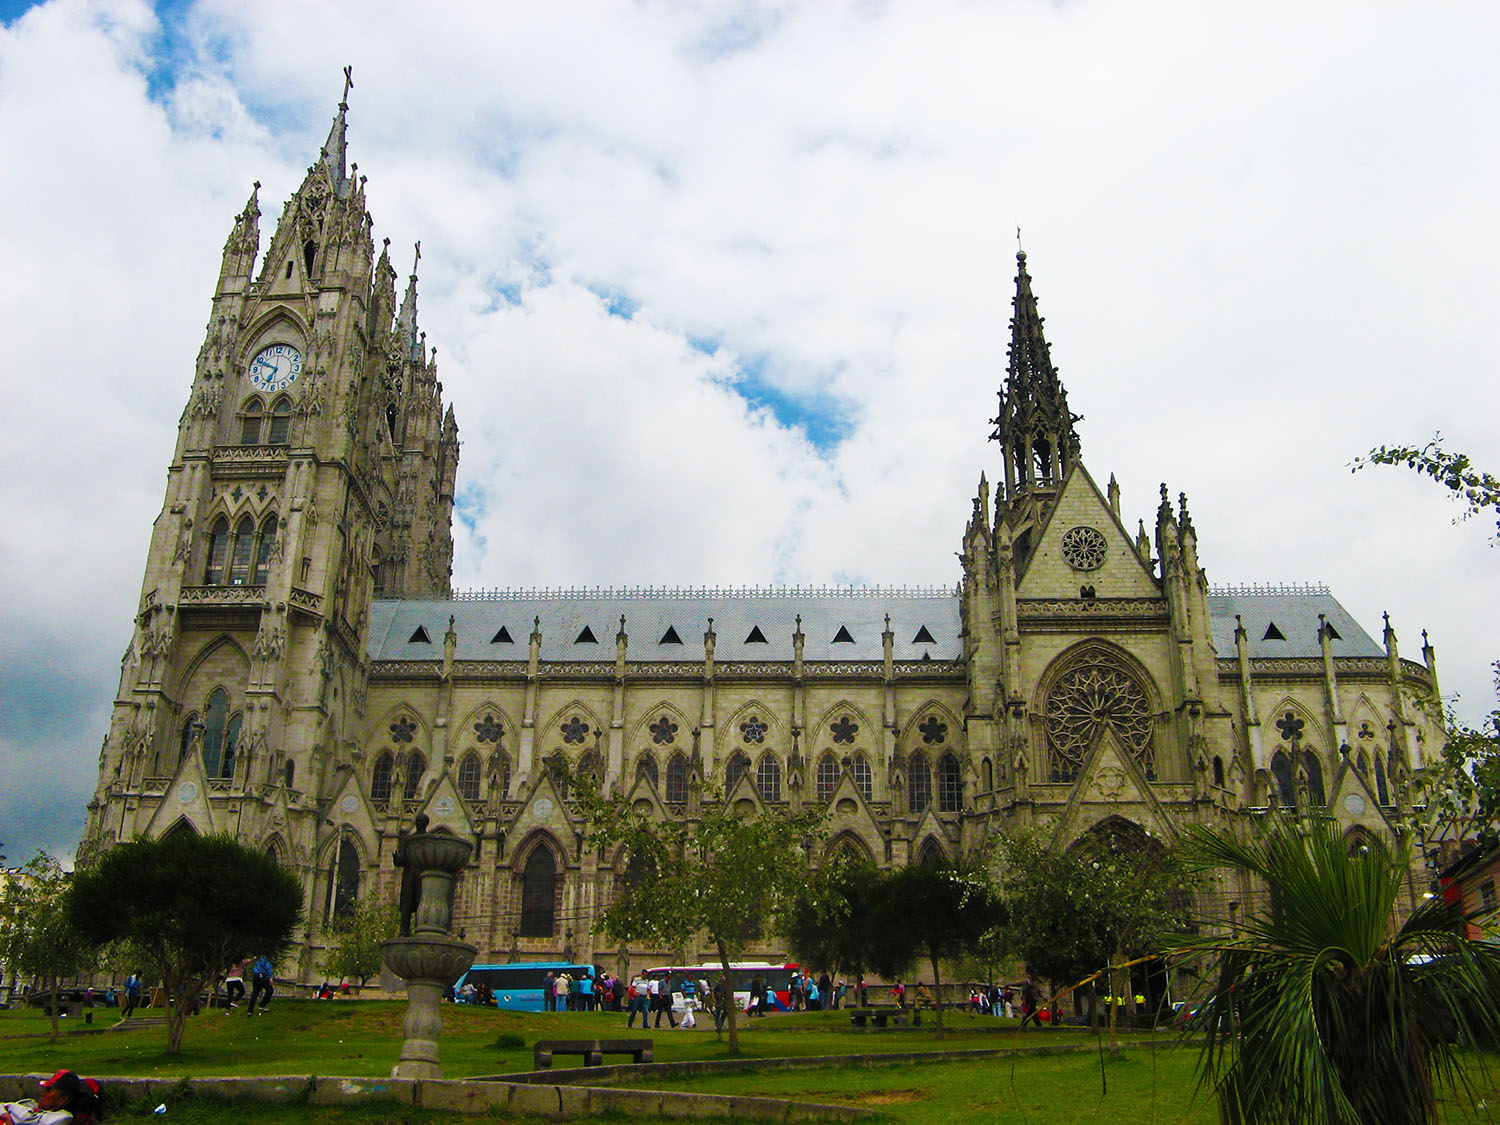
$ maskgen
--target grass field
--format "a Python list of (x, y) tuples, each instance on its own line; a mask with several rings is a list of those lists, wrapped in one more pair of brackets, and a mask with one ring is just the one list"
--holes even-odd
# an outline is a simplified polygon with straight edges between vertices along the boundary
[[(805, 1013), (757, 1020), (741, 1033), (741, 1058), (1023, 1048), (1005, 1057), (664, 1078), (627, 1084), (693, 1092), (744, 1094), (863, 1106), (912, 1125), (992, 1119), (1022, 1122), (1212, 1123), (1218, 1119), (1211, 1100), (1196, 1091), (1195, 1051), (1166, 1034), (1129, 1036), (1131, 1047), (1114, 1059), (1091, 1048), (1095, 1040), (1082, 1030), (1016, 1032), (1012, 1023), (958, 1014), (941, 1044), (929, 1030), (856, 1033), (839, 1013)], [(265, 1017), (215, 1011), (191, 1019), (181, 1056), (166, 1056), (164, 1030), (66, 1035), (55, 1044), (48, 1040), (49, 1021), (33, 1012), (0, 1012), (0, 1071), (49, 1071), (64, 1065), (86, 1074), (168, 1077), (282, 1074), (363, 1077), (386, 1077), (398, 1056), (404, 1003), (373, 1001), (277, 1001)], [(611, 1013), (530, 1014), (445, 1006), (442, 1051), (444, 1074), (452, 1079), (531, 1069), (530, 1045), (539, 1038), (616, 1036), (625, 1033), (623, 1016)], [(279, 1125), (296, 1121), (347, 1125), (452, 1120), (443, 1114), (391, 1105), (333, 1109), (305, 1106), (281, 1107), (176, 1097), (168, 1107), (172, 1122), (236, 1121), (236, 1125)], [(728, 1059), (728, 1046), (710, 1030), (667, 1030), (652, 1030), (658, 1062)], [(1493, 1121), (1487, 1104), (1500, 1105), (1500, 1071), (1475, 1062), (1476, 1097), (1450, 1097), (1445, 1120), (1456, 1123)], [(526, 1047), (495, 1047), (503, 1033), (521, 1037)], [(112, 1023), (116, 1013), (97, 1010), (95, 1027)], [(150, 1112), (150, 1106), (123, 1107), (122, 1118)], [(1050, 1050), (1066, 1044), (1091, 1046), (1081, 1053)]]

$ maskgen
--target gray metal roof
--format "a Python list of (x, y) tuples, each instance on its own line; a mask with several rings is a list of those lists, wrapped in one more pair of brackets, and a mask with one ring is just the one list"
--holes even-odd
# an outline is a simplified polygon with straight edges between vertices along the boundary
[[(633, 662), (702, 661), (709, 618), (716, 634), (716, 662), (790, 661), (793, 657), (792, 637), (800, 614), (806, 661), (878, 661), (883, 659), (882, 634), (889, 614), (895, 660), (953, 660), (961, 657), (959, 596), (942, 588), (796, 588), (762, 587), (702, 590), (622, 591), (611, 590), (499, 591), (443, 600), (379, 600), (372, 608), (369, 653), (377, 661), (441, 659), (450, 614), (454, 619), (458, 660), (526, 660), (534, 619), (540, 618), (541, 658), (545, 663), (614, 661), (621, 616), (629, 639), (627, 659)], [(1242, 618), (1253, 658), (1319, 656), (1318, 614), (1324, 614), (1339, 636), (1332, 643), (1335, 656), (1384, 656), (1384, 648), (1362, 629), (1329, 592), (1320, 588), (1267, 587), (1219, 592), (1209, 595), (1212, 641), (1219, 656), (1234, 655), (1235, 614)], [(1266, 636), (1273, 624), (1285, 639)], [(917, 640), (924, 627), (931, 640)], [(580, 640), (586, 628), (594, 640)], [(836, 641), (842, 629), (850, 639)], [(504, 630), (510, 641), (495, 639)]]
[[(1373, 639), (1326, 589), (1319, 587), (1271, 587), (1260, 591), (1252, 587), (1239, 587), (1214, 593), (1208, 598), (1214, 647), (1220, 656), (1234, 656), (1235, 614), (1241, 615), (1252, 657), (1295, 657), (1318, 656), (1322, 653), (1318, 637), (1319, 614), (1324, 614), (1338, 636), (1331, 643), (1334, 656), (1379, 657), (1386, 655), (1383, 645)], [(1267, 635), (1273, 624), (1284, 640)]]
[[(703, 661), (709, 618), (713, 618), (716, 662), (791, 661), (798, 615), (804, 637), (805, 661), (882, 661), (882, 634), (889, 614), (895, 660), (953, 660), (961, 656), (958, 597), (943, 588), (766, 588), (718, 590), (517, 592), (442, 601), (377, 601), (372, 609), (369, 651), (374, 660), (427, 660), (441, 658), (450, 614), (454, 617), (458, 660), (526, 660), (534, 619), (540, 618), (541, 658), (543, 662), (613, 662), (622, 615), (629, 642), (627, 657), (631, 662)], [(430, 642), (411, 641), (420, 626)], [(511, 643), (494, 640), (503, 626)], [(681, 643), (663, 643), (671, 629)], [(595, 640), (578, 640), (586, 628)], [(924, 627), (931, 640), (918, 640)], [(850, 639), (836, 641), (842, 629)]]

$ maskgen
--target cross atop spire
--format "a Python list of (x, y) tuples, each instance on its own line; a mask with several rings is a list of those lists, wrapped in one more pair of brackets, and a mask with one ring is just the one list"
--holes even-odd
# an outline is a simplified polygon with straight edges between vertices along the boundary
[(1005, 458), (1007, 495), (1014, 497), (1035, 487), (1046, 488), (1058, 485), (1078, 460), (1079, 440), (1073, 424), (1080, 419), (1068, 407), (1066, 393), (1053, 366), (1026, 266), (1026, 252), (1017, 252), (1018, 267), (1012, 317), (1009, 362), (1005, 388), (999, 392), (1000, 409), (991, 438), (1002, 443)]

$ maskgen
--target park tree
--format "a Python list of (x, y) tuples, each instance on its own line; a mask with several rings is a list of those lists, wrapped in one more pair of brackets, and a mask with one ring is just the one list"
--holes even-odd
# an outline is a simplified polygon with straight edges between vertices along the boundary
[(265, 955), (273, 961), (287, 949), (302, 914), (303, 897), (299, 880), (267, 853), (249, 848), (226, 836), (201, 836), (180, 830), (158, 839), (136, 839), (107, 850), (91, 868), (77, 874), (69, 901), (71, 921), (95, 945), (127, 940), (164, 987), (167, 998), (167, 1052), (179, 1053), (187, 1017), (200, 990), (214, 983), (233, 963), (251, 955)]
[[(659, 821), (614, 794), (601, 793), (596, 778), (588, 775), (569, 778), (570, 801), (587, 822), (589, 844), (603, 848), (621, 847), (633, 876), (620, 880), (615, 899), (598, 917), (598, 925), (615, 940), (651, 942), (667, 948), (681, 948), (700, 932), (715, 949), (728, 987), (731, 961), (762, 934), (775, 931), (779, 917), (789, 910), (810, 873), (809, 849), (822, 833), (825, 817), (821, 811), (737, 810), (720, 801), (706, 801), (697, 817)], [(730, 1051), (738, 1051), (737, 1012), (731, 1003), (728, 1022)]]
[(840, 853), (809, 874), (779, 923), (793, 956), (802, 964), (825, 967), (832, 972), (857, 977), (872, 965), (872, 936), (869, 923), (883, 875), (872, 863)]
[(58, 992), (61, 979), (74, 977), (87, 966), (90, 944), (71, 922), (68, 907), (73, 877), (49, 854), (43, 851), (19, 872), (6, 878), (0, 898), (0, 965), (16, 976), (41, 981), (49, 993), (53, 1040), (60, 1034)]
[[(1500, 660), (1493, 664), (1496, 706), (1478, 723), (1464, 722), (1451, 710), (1442, 716), (1448, 734), (1439, 764), (1414, 776), (1407, 808), (1407, 826), (1424, 848), (1474, 839), (1487, 848), (1500, 844)], [(1422, 446), (1399, 445), (1378, 447), (1351, 463), (1354, 472), (1376, 465), (1406, 467), (1446, 487), (1461, 505), (1460, 521), (1486, 512), (1497, 519), (1492, 543), (1500, 544), (1500, 478), (1475, 466), (1467, 455), (1444, 448), (1441, 434)]]
[(390, 896), (371, 894), (359, 900), (348, 914), (340, 917), (333, 923), (330, 946), (324, 962), (324, 972), (331, 978), (356, 980), (361, 987), (382, 969), (381, 943), (396, 938), (399, 925), (397, 904)]
[[(1009, 912), (1002, 942), (1044, 979), (1080, 989), (1097, 1024), (1097, 980), (1105, 979), (1110, 997), (1130, 996), (1128, 963), (1159, 951), (1161, 939), (1191, 926), (1193, 878), (1174, 851), (1131, 822), (1113, 818), (1098, 825), (1067, 849), (1055, 849), (1047, 838), (1034, 833), (1016, 833), (998, 838), (995, 856), (1001, 895)], [(1110, 1004), (1112, 1043), (1119, 1004)]]
[(1261, 903), (1238, 919), (1204, 917), (1200, 935), (1179, 939), (1176, 954), (1201, 957), (1214, 971), (1196, 1021), (1204, 1030), (1201, 1078), (1214, 1089), (1223, 1121), (1240, 1125), (1421, 1125), (1438, 1120), (1437, 1085), (1468, 1087), (1461, 1044), (1492, 1042), (1500, 1030), (1500, 1011), (1493, 1001), (1500, 983), (1500, 948), (1463, 937), (1462, 913), (1440, 899), (1429, 899), (1397, 926), (1401, 893), (1411, 861), (1410, 844), (1351, 849), (1334, 822), (1319, 817), (1297, 822), (1278, 815), (1266, 818), (1243, 839), (1201, 826), (1189, 828), (1186, 855), (1196, 867), (1244, 873), (1268, 889)]
[(926, 958), (932, 973), (937, 1037), (944, 1037), (941, 961), (969, 954), (988, 933), (1005, 923), (1005, 909), (984, 873), (975, 865), (910, 865), (883, 873), (877, 885), (872, 908), (865, 924), (872, 965), (882, 975), (897, 975), (920, 958)]

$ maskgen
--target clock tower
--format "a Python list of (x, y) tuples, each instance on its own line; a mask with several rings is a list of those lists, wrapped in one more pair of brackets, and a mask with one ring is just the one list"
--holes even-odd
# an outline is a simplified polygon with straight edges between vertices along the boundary
[(368, 692), (370, 607), (376, 595), (445, 598), (450, 594), (452, 509), (459, 448), (454, 411), (444, 409), (435, 356), (418, 324), (415, 263), (399, 306), (387, 239), (376, 255), (362, 174), (346, 161), (349, 74), (327, 141), (283, 211), (264, 253), (261, 249), (259, 183), (232, 224), (151, 541), (142, 589), (79, 857), (82, 863), (114, 841), (178, 830), (228, 833), (263, 844), (310, 883), (325, 843), (319, 832), (322, 797), (355, 767)]

